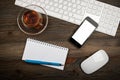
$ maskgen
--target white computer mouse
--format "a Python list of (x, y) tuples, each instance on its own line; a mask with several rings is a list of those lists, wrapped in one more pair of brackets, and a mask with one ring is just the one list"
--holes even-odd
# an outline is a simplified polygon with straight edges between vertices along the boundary
[(85, 60), (81, 63), (81, 67), (82, 69), (86, 74), (90, 74), (96, 71), (105, 65), (109, 60), (109, 58), (107, 54), (104, 50), (100, 50), (96, 52)]

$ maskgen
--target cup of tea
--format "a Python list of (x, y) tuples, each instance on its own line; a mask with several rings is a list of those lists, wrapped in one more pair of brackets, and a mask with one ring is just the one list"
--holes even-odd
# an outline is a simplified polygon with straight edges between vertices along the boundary
[(48, 17), (46, 12), (42, 7), (35, 5), (29, 5), (25, 7), (20, 11), (20, 12), (17, 18), (17, 23), (21, 31), (29, 35), (36, 35), (41, 33), (46, 29), (48, 22)]

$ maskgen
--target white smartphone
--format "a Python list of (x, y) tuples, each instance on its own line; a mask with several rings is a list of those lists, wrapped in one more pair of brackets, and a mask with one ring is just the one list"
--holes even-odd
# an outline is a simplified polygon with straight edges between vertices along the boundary
[(86, 17), (85, 19), (77, 30), (73, 35), (70, 40), (76, 45), (78, 46), (76, 47), (81, 47), (90, 36), (98, 26), (98, 24), (93, 20), (89, 17)]

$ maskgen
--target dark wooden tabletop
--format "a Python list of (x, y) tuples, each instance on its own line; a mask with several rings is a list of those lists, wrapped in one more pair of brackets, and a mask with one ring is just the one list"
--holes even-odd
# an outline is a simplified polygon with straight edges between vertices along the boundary
[[(35, 36), (31, 36), (27, 35), (20, 31), (17, 24), (16, 19), (18, 14), (21, 9), (22, 8), (14, 5), (15, 0), (0, 0), (0, 80), (120, 80), (120, 25), (117, 32), (117, 35), (114, 37), (101, 33), (95, 31), (92, 35), (84, 45), (82, 48), (76, 48), (73, 44), (69, 42), (69, 39), (73, 33), (79, 26), (51, 17), (49, 17), (49, 23), (47, 28), (42, 34)], [(21, 59), (22, 57), (25, 44), (25, 42), (28, 37), (33, 38), (61, 46), (68, 47), (70, 50), (67, 58), (67, 62), (69, 62), (65, 65), (65, 69), (62, 71), (55, 69), (42, 66), (38, 65), (33, 65), (24, 63)], [(106, 65), (96, 72), (90, 75), (86, 75), (85, 72), (84, 74), (79, 66), (81, 62), (93, 53), (100, 49), (104, 49), (108, 54), (110, 58), (109, 62)], [(100, 0), (107, 3), (120, 7), (120, 0)], [(74, 61), (73, 62), (74, 59), (78, 59)]]

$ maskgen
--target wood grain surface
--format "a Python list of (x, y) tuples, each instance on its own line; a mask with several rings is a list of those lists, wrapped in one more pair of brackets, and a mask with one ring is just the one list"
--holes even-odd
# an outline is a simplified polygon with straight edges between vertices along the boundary
[[(42, 34), (35, 36), (31, 36), (27, 35), (20, 31), (20, 30), (17, 25), (16, 19), (19, 12), (22, 8), (14, 5), (15, 0), (0, 0), (0, 80), (120, 80), (120, 25), (117, 32), (117, 34), (115, 37), (109, 36), (105, 34), (97, 32), (94, 32), (82, 48), (76, 48), (73, 44), (69, 42), (69, 39), (73, 33), (79, 26), (74, 24), (69, 23), (55, 18), (49, 16), (49, 23), (47, 28)], [(67, 62), (63, 71), (58, 70), (51, 68), (38, 65), (33, 65), (24, 63), (21, 59), (22, 57), (25, 44), (25, 42), (28, 37), (33, 38), (54, 44), (56, 44), (60, 46), (68, 47), (70, 50), (67, 58)], [(102, 68), (96, 72), (90, 75), (86, 75), (81, 69), (79, 66), (82, 61), (95, 52), (100, 49), (104, 49), (108, 54), (110, 58), (110, 60), (107, 65), (106, 65)], [(101, 0), (101, 1), (120, 7), (120, 0)]]

